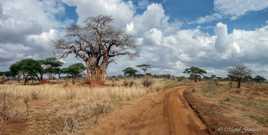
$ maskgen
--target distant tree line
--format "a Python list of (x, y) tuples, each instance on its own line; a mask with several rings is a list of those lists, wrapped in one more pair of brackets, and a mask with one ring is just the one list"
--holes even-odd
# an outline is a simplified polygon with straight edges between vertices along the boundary
[(240, 88), (243, 81), (254, 81), (258, 83), (261, 83), (266, 81), (267, 80), (263, 77), (259, 75), (256, 75), (254, 78), (251, 76), (252, 72), (249, 68), (242, 64), (238, 64), (232, 67), (227, 70), (228, 73), (226, 78), (218, 77), (215, 75), (211, 75), (211, 77), (208, 77), (204, 75), (207, 74), (207, 71), (199, 67), (191, 66), (193, 67), (186, 68), (184, 72), (183, 73), (189, 74), (189, 79), (191, 79), (195, 81), (196, 82), (202, 78), (205, 79), (211, 79), (216, 81), (219, 80), (228, 80), (231, 82), (231, 86), (233, 81), (237, 82), (237, 88)]
[[(24, 59), (16, 62), (9, 67), (9, 71), (4, 72), (0, 72), (0, 76), (5, 76), (19, 81), (23, 80), (25, 85), (30, 81), (34, 82), (35, 81), (40, 81), (44, 80), (44, 75), (46, 75), (46, 79), (50, 80), (55, 78), (61, 79), (63, 74), (65, 77), (72, 78), (73, 82), (76, 78), (80, 77), (82, 72), (86, 70), (86, 66), (84, 64), (80, 63), (73, 64), (67, 67), (63, 67), (64, 63), (54, 57), (44, 59), (40, 60), (30, 59)], [(266, 81), (265, 77), (258, 75), (254, 77), (251, 76), (252, 72), (249, 68), (241, 64), (239, 64), (232, 67), (227, 70), (228, 73), (226, 78), (218, 77), (215, 75), (211, 75), (210, 77), (206, 76), (207, 72), (206, 70), (199, 67), (193, 66), (185, 69), (183, 73), (188, 74), (190, 80), (194, 80), (196, 82), (202, 79), (209, 80), (214, 80), (217, 84), (217, 80), (229, 80), (232, 85), (233, 82), (237, 82), (237, 88), (241, 88), (241, 83), (245, 81), (254, 81), (257, 83), (262, 83)], [(146, 64), (142, 64), (135, 67), (128, 67), (123, 70), (124, 76), (112, 76), (111, 78), (137, 77), (146, 77), (150, 76), (156, 78), (163, 78), (181, 80), (185, 79), (185, 77), (177, 77), (173, 75), (167, 74), (158, 75), (149, 73), (148, 70), (153, 66)], [(138, 74), (138, 69), (137, 71), (136, 67), (143, 71), (143, 74)]]
[(9, 67), (9, 71), (5, 72), (1, 72), (0, 75), (3, 75), (7, 77), (12, 78), (19, 81), (23, 80), (25, 85), (26, 84), (30, 81), (40, 81), (44, 80), (44, 75), (46, 75), (49, 77), (46, 79), (50, 80), (56, 78), (53, 76), (57, 76), (58, 79), (61, 79), (61, 75), (63, 74), (68, 77), (74, 79), (78, 77), (85, 70), (85, 66), (81, 63), (77, 63), (69, 66), (67, 67), (61, 67), (63, 66), (63, 62), (54, 57), (53, 57), (41, 60), (29, 59), (24, 59), (16, 62)]

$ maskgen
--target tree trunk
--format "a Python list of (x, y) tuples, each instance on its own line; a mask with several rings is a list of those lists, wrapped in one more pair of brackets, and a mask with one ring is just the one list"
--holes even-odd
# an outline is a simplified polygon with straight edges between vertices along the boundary
[(241, 86), (241, 79), (238, 79), (237, 82), (237, 88), (240, 88)]
[(196, 84), (197, 82), (197, 77), (195, 75), (194, 80)]
[(26, 85), (28, 81), (29, 80), (28, 75), (24, 77), (24, 85)]
[(86, 62), (87, 70), (87, 80), (90, 85), (103, 85), (106, 78), (106, 70), (108, 66), (108, 63), (106, 63), (102, 62), (101, 64), (96, 62), (100, 62), (97, 59), (93, 58), (91, 59), (90, 59)]
[(88, 80), (100, 81), (104, 81), (106, 78), (106, 71), (105, 71), (100, 68), (96, 68), (89, 71), (91, 72), (88, 72)]
[(58, 73), (58, 77), (59, 81), (61, 79), (61, 75), (62, 74)]
[(43, 73), (40, 73), (40, 79), (42, 82), (43, 78)]
[(75, 84), (75, 77), (76, 79), (75, 75), (72, 75), (72, 84)]

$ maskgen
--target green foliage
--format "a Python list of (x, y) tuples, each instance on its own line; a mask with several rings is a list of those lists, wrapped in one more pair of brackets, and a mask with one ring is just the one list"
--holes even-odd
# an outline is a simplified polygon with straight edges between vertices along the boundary
[(25, 59), (19, 62), (20, 67), (20, 71), (23, 73), (25, 73), (29, 75), (36, 75), (41, 72), (42, 72), (42, 68), (39, 62), (35, 60), (31, 59)]
[(42, 64), (49, 65), (52, 67), (59, 67), (63, 65), (63, 62), (59, 61), (58, 59), (54, 57), (49, 57), (51, 58), (48, 58), (42, 61), (44, 63)]
[(207, 73), (205, 70), (198, 67), (193, 66), (189, 68), (186, 68), (184, 72), (183, 73), (189, 74), (191, 79), (195, 79), (193, 80), (197, 81), (197, 79), (201, 79), (201, 76)]
[(6, 71), (2, 72), (0, 70), (0, 76), (4, 76), (8, 77), (11, 76), (11, 72), (10, 71)]
[(253, 80), (259, 83), (264, 82), (266, 79), (263, 77), (259, 75), (258, 75), (254, 78), (253, 79)]
[(125, 76), (133, 76), (131, 77), (135, 76), (138, 71), (135, 69), (131, 67), (128, 67), (123, 70)]
[(182, 73), (193, 74), (199, 74), (200, 75), (208, 73), (205, 71), (205, 70), (198, 67), (193, 66), (189, 68), (186, 68), (184, 72)]
[(138, 68), (141, 68), (144, 72), (146, 75), (146, 71), (153, 66), (146, 64), (140, 64), (142, 65), (137, 65)]
[(13, 77), (14, 77), (19, 74), (20, 68), (20, 64), (21, 63), (17, 62), (13, 64), (12, 64), (9, 69), (10, 69), (10, 72)]
[(41, 74), (43, 70), (40, 63), (38, 63), (40, 62), (32, 59), (24, 59), (20, 61), (19, 61), (14, 64), (13, 63), (10, 67), (10, 74), (15, 77), (16, 76), (20, 74), (22, 74), (25, 80), (29, 78), (33, 79), (34, 78), (38, 79), (39, 81), (40, 79), (41, 78), (37, 75)]
[(77, 64), (70, 65), (69, 67), (65, 68), (62, 69), (62, 71), (63, 73), (71, 75), (72, 77), (76, 77), (87, 68), (81, 63), (77, 63)]
[(44, 60), (39, 60), (39, 61), (43, 68), (43, 72), (46, 73), (52, 73), (56, 74), (60, 73), (60, 68), (64, 63), (60, 61), (56, 58), (55, 57), (52, 57), (48, 58)]

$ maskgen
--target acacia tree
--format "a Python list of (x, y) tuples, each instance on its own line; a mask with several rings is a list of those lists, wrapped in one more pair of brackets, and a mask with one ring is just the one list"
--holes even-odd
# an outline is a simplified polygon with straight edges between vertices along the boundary
[(41, 80), (40, 76), (42, 72), (42, 68), (39, 62), (35, 60), (31, 59), (24, 59), (20, 61), (19, 61), (14, 64), (13, 63), (10, 67), (10, 71), (13, 77), (18, 76), (22, 75), (22, 76), (24, 80), (24, 84), (26, 84), (29, 80), (33, 80), (32, 81), (36, 79), (40, 81)]
[(200, 79), (202, 75), (207, 73), (205, 70), (198, 67), (193, 66), (189, 68), (186, 68), (184, 72), (182, 73), (190, 74), (190, 78), (194, 79), (194, 80), (196, 83), (199, 77)]
[(83, 60), (86, 66), (88, 80), (105, 80), (106, 75), (106, 71), (109, 64), (114, 61), (114, 58), (121, 55), (125, 55), (130, 54), (130, 47), (134, 47), (133, 42), (130, 37), (130, 36), (125, 33), (121, 30), (117, 29), (111, 25), (113, 19), (108, 16), (96, 16), (98, 17), (93, 17), (86, 20), (84, 25), (74, 25), (68, 28), (67, 29), (66, 34), (64, 38), (58, 41), (56, 47), (59, 49), (63, 50), (63, 57), (70, 55), (68, 54), (73, 54)]
[(68, 66), (70, 67), (64, 68), (62, 69), (65, 74), (71, 75), (72, 79), (73, 84), (74, 82), (74, 80), (85, 70), (85, 66), (81, 63), (77, 63), (75, 64)]
[[(58, 58), (52, 57), (48, 57), (50, 58), (47, 58), (43, 60), (41, 60), (39, 61), (42, 66), (43, 70), (43, 73), (48, 73), (49, 75), (49, 79), (51, 79), (53, 74), (58, 74), (58, 78), (60, 79), (60, 73), (61, 75), (60, 69), (61, 65), (62, 67), (64, 63), (57, 59)], [(43, 78), (43, 74), (42, 77), (40, 78)]]
[(147, 70), (153, 66), (146, 64), (140, 64), (142, 65), (137, 65), (137, 67), (142, 69), (144, 73), (145, 75), (147, 71)]
[(261, 83), (267, 80), (262, 76), (258, 75), (252, 79), (254, 80), (254, 81), (258, 83)]
[(123, 72), (125, 76), (131, 77), (135, 76), (138, 71), (135, 69), (131, 67), (128, 67), (124, 69)]
[(241, 86), (241, 82), (245, 77), (250, 76), (251, 72), (252, 71), (245, 66), (246, 65), (239, 64), (237, 65), (236, 65), (228, 70), (228, 76), (233, 80), (237, 81), (237, 88), (240, 88)]

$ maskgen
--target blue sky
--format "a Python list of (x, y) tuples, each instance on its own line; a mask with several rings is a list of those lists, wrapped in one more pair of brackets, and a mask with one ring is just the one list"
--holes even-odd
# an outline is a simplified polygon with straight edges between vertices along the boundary
[[(166, 14), (170, 17), (170, 21), (180, 21), (184, 23), (182, 28), (188, 29), (192, 29), (198, 27), (203, 31), (210, 34), (214, 34), (214, 26), (219, 22), (227, 23), (229, 27), (228, 31), (230, 32), (234, 29), (239, 29), (252, 30), (263, 26), (267, 23), (268, 17), (268, 8), (258, 11), (251, 11), (242, 16), (237, 17), (236, 19), (232, 19), (231, 16), (225, 16), (220, 19), (214, 20), (214, 21), (201, 24), (192, 24), (191, 22), (195, 21), (202, 17), (210, 15), (214, 13), (219, 13), (215, 9), (214, 4), (214, 0), (130, 0), (135, 5), (136, 10), (136, 14), (142, 14), (146, 9), (148, 5), (154, 3), (158, 3), (162, 5), (165, 10)], [(76, 23), (78, 19), (78, 15), (76, 12), (76, 6), (70, 6), (64, 3), (65, 9), (65, 16), (60, 16), (61, 21), (68, 20), (72, 20)], [(125, 0), (127, 3), (129, 0)]]
[[(108, 74), (120, 74), (123, 68), (145, 63), (153, 66), (150, 72), (157, 73), (168, 73), (181, 75), (183, 70), (189, 66), (200, 66), (209, 70), (210, 73), (225, 74), (227, 69), (235, 64), (244, 64), (255, 69), (255, 74), (262, 74), (268, 77), (268, 0), (18, 0), (0, 0), (0, 70), (7, 70), (9, 65), (20, 59), (27, 58), (34, 58), (38, 59), (57, 55), (53, 43), (65, 34), (63, 28), (71, 24), (76, 24), (81, 25), (89, 17), (94, 17), (98, 15), (108, 15), (114, 18), (114, 25), (129, 34), (135, 39), (138, 53), (142, 54), (132, 59), (126, 56), (118, 58), (116, 63), (111, 64), (108, 69)], [(72, 56), (64, 59), (67, 64), (78, 62)]]

